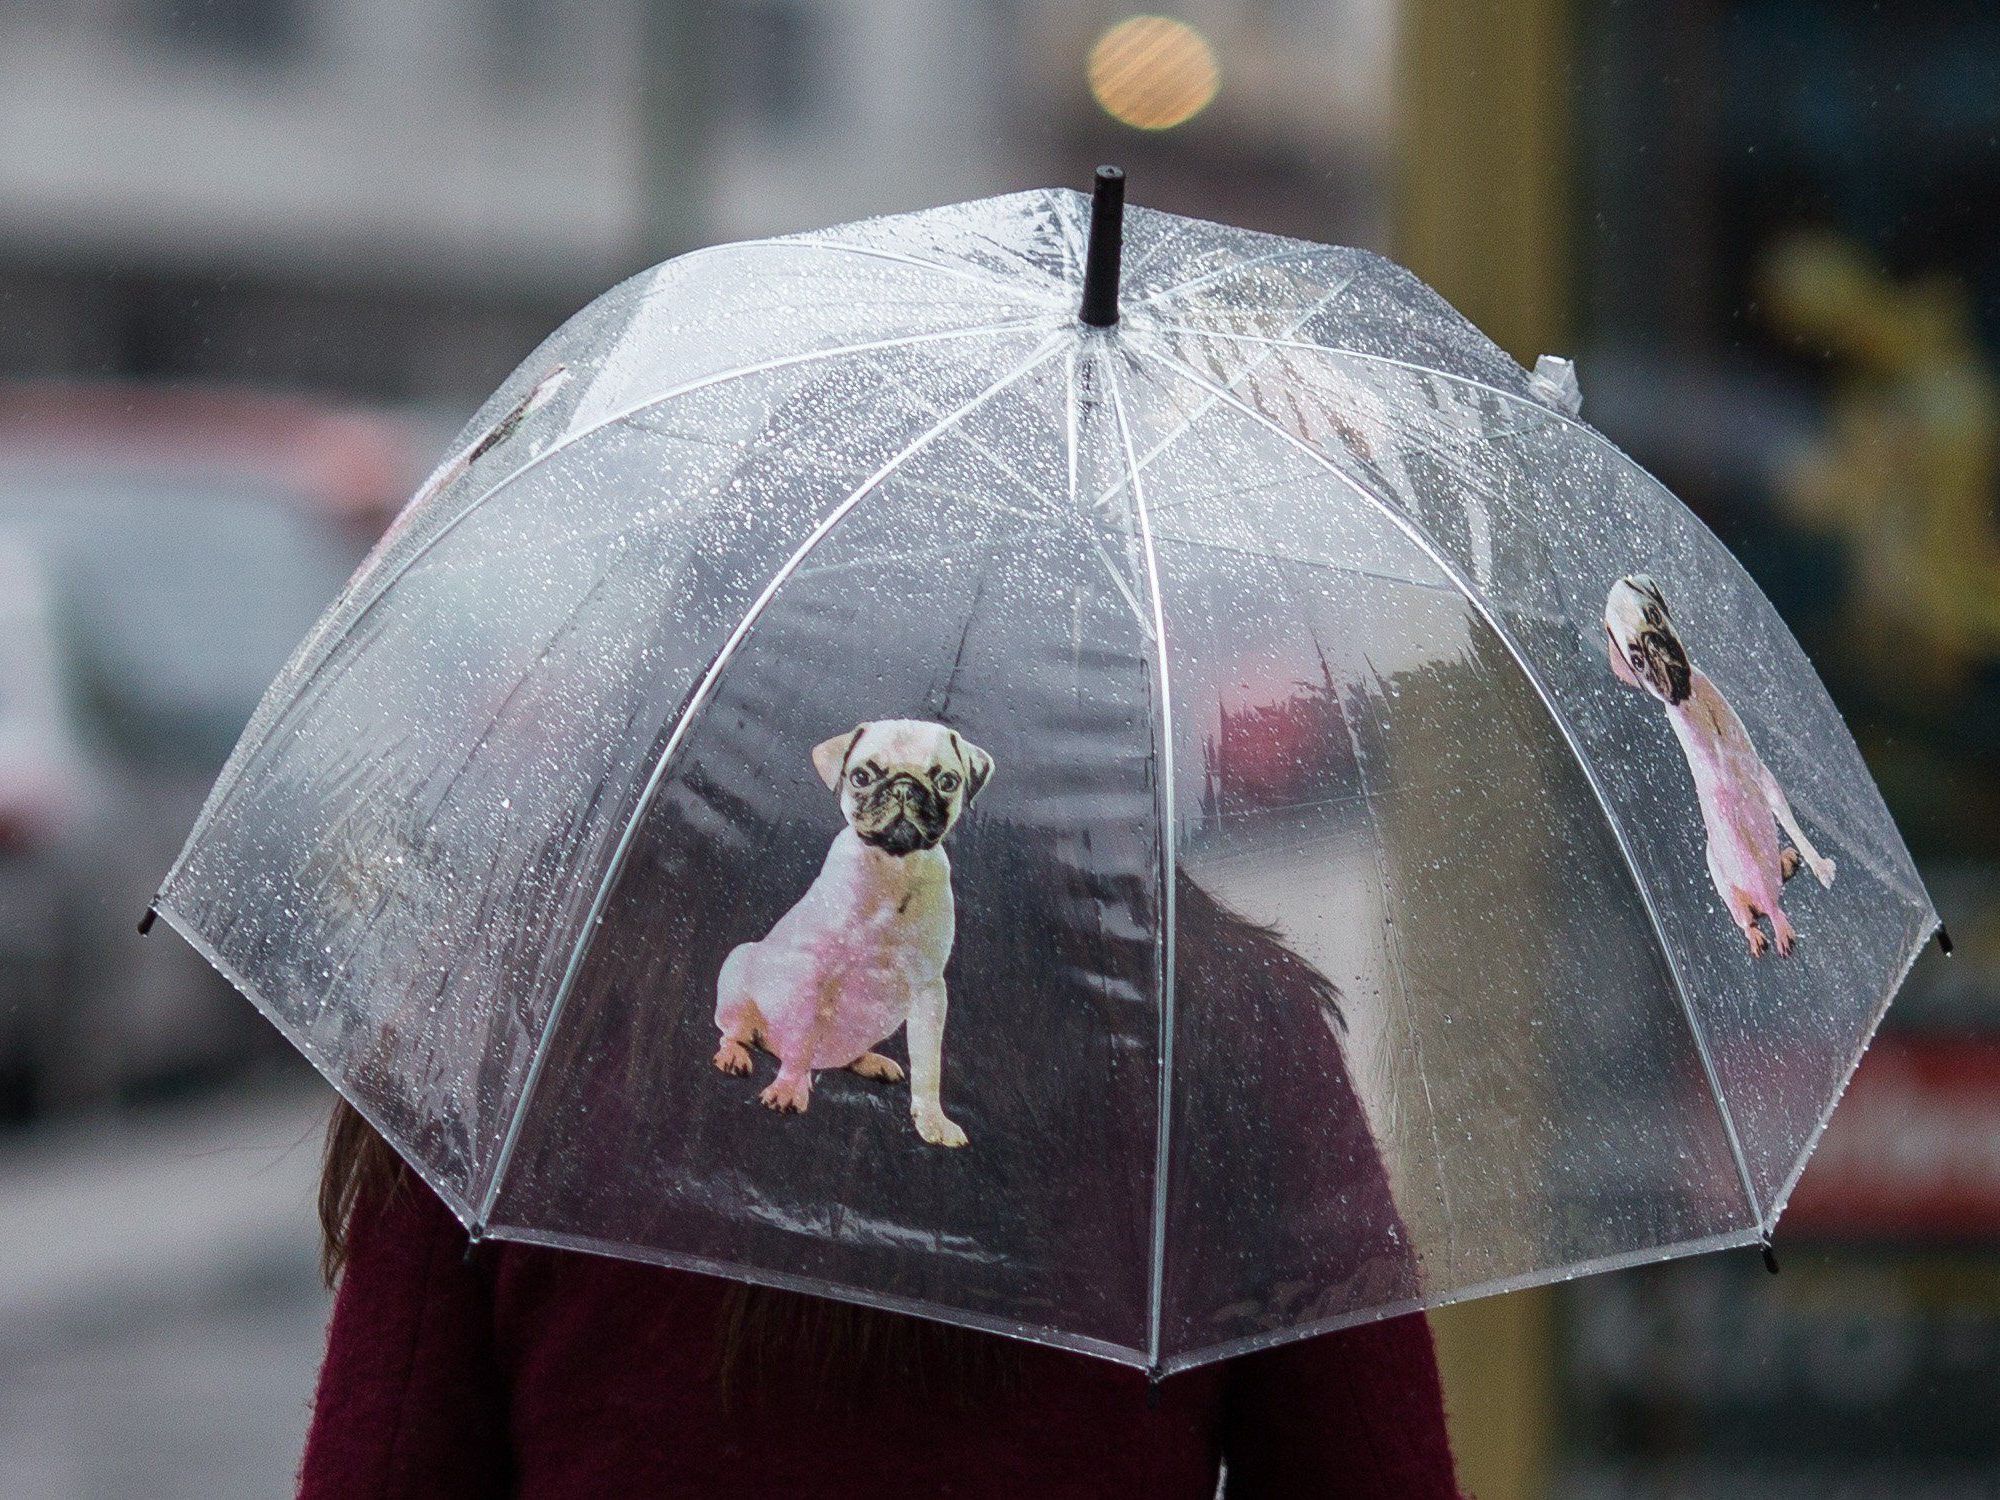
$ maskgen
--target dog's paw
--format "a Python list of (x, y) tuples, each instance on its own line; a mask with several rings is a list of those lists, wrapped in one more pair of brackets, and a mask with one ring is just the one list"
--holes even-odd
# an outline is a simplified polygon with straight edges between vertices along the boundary
[(1787, 846), (1781, 850), (1779, 864), (1782, 881), (1788, 882), (1795, 876), (1802, 863), (1802, 857), (1797, 849)]
[(741, 1042), (725, 1038), (713, 1059), (714, 1066), (723, 1073), (740, 1076), (749, 1074), (752, 1069), (752, 1060), (750, 1052)]
[(1761, 928), (1754, 924), (1744, 929), (1750, 952), (1753, 958), (1763, 957), (1769, 948), (1769, 940)]
[(763, 1090), (759, 1096), (760, 1102), (766, 1107), (778, 1112), (806, 1112), (809, 1100), (810, 1086), (808, 1079), (789, 1080), (781, 1076)]
[(877, 1053), (865, 1053), (849, 1066), (851, 1071), (864, 1078), (890, 1084), (901, 1082), (905, 1075), (903, 1068), (892, 1059)]
[(1837, 866), (1834, 860), (1821, 856), (1811, 864), (1812, 872), (1823, 888), (1830, 888), (1834, 880)]
[(968, 1138), (963, 1130), (946, 1116), (940, 1106), (930, 1105), (913, 1108), (913, 1119), (920, 1137), (929, 1144), (953, 1148), (966, 1146)]

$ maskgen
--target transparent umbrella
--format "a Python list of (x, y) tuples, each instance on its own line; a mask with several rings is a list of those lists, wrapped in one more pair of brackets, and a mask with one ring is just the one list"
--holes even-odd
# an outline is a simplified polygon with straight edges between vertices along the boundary
[(506, 383), (267, 694), (156, 904), (373, 1122), (476, 1234), (616, 1254), (916, 1312), (1168, 1371), (1313, 1331), (1541, 1280), (1767, 1238), (1861, 1050), (1937, 919), (1841, 718), (1769, 603), (1694, 516), (1579, 417), (1565, 366), (1525, 373), (1412, 276), (1376, 257), (1135, 209), (1120, 236), (1122, 182), (1102, 175), (1098, 200), (1040, 191), (688, 255), (636, 277), (578, 314)]

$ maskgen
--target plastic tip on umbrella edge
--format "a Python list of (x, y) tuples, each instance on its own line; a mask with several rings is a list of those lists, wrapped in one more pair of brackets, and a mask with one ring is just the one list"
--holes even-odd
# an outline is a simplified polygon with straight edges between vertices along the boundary
[(1954, 953), (1954, 946), (1947, 927), (1940, 923), (1936, 933), (1936, 939), (1941, 952), (1944, 956), (1949, 957)]
[(138, 922), (137, 927), (138, 933), (143, 936), (149, 934), (155, 923), (157, 916), (157, 906), (149, 905)]
[(1122, 169), (1113, 165), (1101, 165), (1096, 170), (1081, 300), (1078, 315), (1081, 322), (1094, 327), (1109, 327), (1119, 322), (1119, 291), (1125, 175)]

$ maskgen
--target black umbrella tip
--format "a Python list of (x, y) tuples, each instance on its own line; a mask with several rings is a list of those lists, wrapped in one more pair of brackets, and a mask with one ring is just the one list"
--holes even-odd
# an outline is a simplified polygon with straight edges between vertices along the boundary
[(1938, 945), (1942, 954), (1948, 957), (1954, 953), (1954, 945), (1948, 930), (1941, 922), (1936, 933)]
[(1125, 183), (1125, 174), (1120, 167), (1106, 164), (1096, 169), (1079, 319), (1093, 327), (1109, 327), (1119, 322), (1119, 287)]
[(149, 905), (137, 924), (137, 932), (143, 936), (149, 934), (155, 923), (157, 916), (157, 909)]

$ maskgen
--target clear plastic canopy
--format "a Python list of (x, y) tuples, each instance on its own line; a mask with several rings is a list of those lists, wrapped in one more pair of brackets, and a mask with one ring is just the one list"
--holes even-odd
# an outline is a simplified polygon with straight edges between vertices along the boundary
[[(157, 908), (278, 1025), (478, 1232), (771, 1282), (1042, 1340), (1165, 1371), (1373, 1316), (1765, 1235), (1896, 986), (1936, 923), (1922, 884), (1841, 719), (1772, 607), (1696, 518), (1571, 411), (1573, 384), (1529, 376), (1409, 274), (1376, 257), (1137, 210), (1127, 220), (1122, 322), (1096, 330), (1076, 320), (1087, 201), (1050, 191), (689, 254), (612, 290), (552, 337), (496, 395), (272, 687), (220, 780)], [(936, 835), (912, 853), (880, 834), (884, 799)]]

